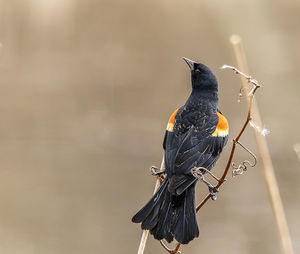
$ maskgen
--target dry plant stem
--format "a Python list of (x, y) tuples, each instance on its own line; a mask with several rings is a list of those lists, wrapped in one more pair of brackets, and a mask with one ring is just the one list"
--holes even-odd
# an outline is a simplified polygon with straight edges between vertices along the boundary
[[(255, 135), (258, 149), (260, 154), (263, 166), (263, 170), (265, 181), (274, 215), (275, 219), (278, 229), (283, 251), (284, 254), (290, 254), (294, 253), (291, 240), (287, 223), (286, 218), (283, 207), (277, 182), (274, 171), (269, 151), (265, 137), (256, 131), (255, 130)], [(245, 55), (243, 50), (242, 41), (240, 37), (236, 35), (232, 35), (230, 40), (233, 46), (234, 51), (237, 62), (238, 68), (243, 72), (248, 73), (246, 60)], [(257, 125), (262, 126), (262, 123), (258, 107), (256, 101), (247, 101), (253, 103), (253, 107), (252, 118)], [(246, 89), (247, 83), (242, 79), (243, 88)]]
[(180, 253), (179, 249), (181, 245), (179, 242), (173, 250), (168, 247), (167, 246), (162, 240), (160, 242), (162, 246), (165, 250), (171, 254), (181, 254), (181, 251)]
[[(143, 254), (145, 249), (146, 244), (149, 233), (149, 230), (144, 230), (143, 229), (141, 238), (140, 243), (137, 254)], [(157, 176), (156, 185), (155, 183), (154, 194), (157, 191), (161, 184), (161, 180), (160, 176)], [(163, 170), (164, 168), (164, 158), (163, 156), (160, 168), (160, 170)]]
[[(223, 67), (232, 69), (243, 77), (249, 82), (253, 84), (253, 87), (248, 95), (249, 100), (248, 111), (246, 119), (241, 129), (237, 135), (233, 140), (233, 143), (230, 155), (225, 169), (215, 188), (215, 190), (219, 188), (226, 180), (226, 177), (232, 164), (232, 162), (236, 148), (236, 145), (244, 132), (249, 123), (251, 119), (252, 107), (253, 103), (254, 95), (256, 91), (260, 86), (257, 81), (246, 75), (240, 71), (235, 68), (230, 66)], [(178, 243), (177, 244), (174, 250), (171, 250), (161, 241), (162, 244), (165, 249), (166, 250), (171, 254), (175, 254), (179, 253), (179, 249), (181, 245), (182, 244)], [(208, 194), (203, 200), (196, 208), (196, 212), (198, 212), (209, 199), (210, 201), (210, 194)]]
[(294, 150), (296, 153), (298, 157), (298, 158), (300, 162), (300, 143), (299, 145), (298, 143), (294, 145)]

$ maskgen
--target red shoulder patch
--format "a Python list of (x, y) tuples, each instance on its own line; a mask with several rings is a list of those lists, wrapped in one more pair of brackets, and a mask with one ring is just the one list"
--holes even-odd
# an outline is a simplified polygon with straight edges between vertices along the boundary
[(176, 109), (172, 114), (169, 119), (167, 127), (167, 130), (172, 132), (173, 130), (175, 119), (175, 117), (177, 113), (178, 109)]
[(229, 127), (228, 122), (226, 118), (221, 113), (217, 112), (218, 118), (218, 123), (216, 129), (212, 135), (212, 136), (216, 136), (223, 137), (227, 136), (229, 131)]

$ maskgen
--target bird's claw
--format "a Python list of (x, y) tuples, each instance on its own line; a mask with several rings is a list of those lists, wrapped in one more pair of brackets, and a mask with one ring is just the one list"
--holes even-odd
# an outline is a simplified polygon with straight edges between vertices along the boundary
[(216, 193), (220, 192), (219, 191), (218, 187), (217, 189), (216, 186), (210, 185), (208, 187), (211, 199), (214, 200), (218, 199), (217, 198)]
[(150, 169), (151, 174), (154, 176), (155, 176), (163, 178), (162, 176), (165, 172), (164, 168), (163, 170), (161, 170), (157, 167), (156, 166), (152, 166)]
[(151, 166), (150, 169), (151, 174), (154, 176), (156, 175), (156, 174), (159, 170), (159, 168), (155, 166)]
[(210, 196), (212, 200), (216, 200), (217, 198), (216, 193), (220, 191), (219, 190), (216, 186), (214, 186), (210, 183), (204, 178), (204, 174), (201, 171), (201, 169), (210, 174), (215, 179), (219, 182), (219, 179), (210, 173), (210, 171), (205, 168), (200, 167), (198, 168), (197, 169), (196, 167), (191, 169), (191, 173), (195, 178), (199, 179), (207, 185), (209, 190)]

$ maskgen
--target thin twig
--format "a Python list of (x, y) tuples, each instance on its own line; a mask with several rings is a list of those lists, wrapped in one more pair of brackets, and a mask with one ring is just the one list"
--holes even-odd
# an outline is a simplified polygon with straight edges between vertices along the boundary
[[(261, 156), (265, 181), (274, 215), (275, 219), (278, 229), (283, 250), (284, 254), (290, 254), (294, 253), (287, 223), (286, 218), (283, 207), (277, 182), (274, 171), (270, 155), (265, 136), (260, 134), (259, 132), (255, 131), (255, 135), (258, 149)], [(243, 50), (242, 41), (240, 37), (236, 35), (233, 35), (230, 40), (233, 46), (238, 67), (241, 71), (247, 73), (247, 63), (245, 55)], [(262, 123), (260, 115), (258, 106), (256, 101), (251, 101), (253, 109), (252, 116), (254, 122), (260, 126), (262, 126)], [(242, 84), (244, 88), (247, 86), (247, 83), (242, 80)]]
[[(137, 254), (143, 254), (146, 244), (149, 233), (149, 230), (144, 230), (143, 229), (141, 238), (140, 243)], [(155, 187), (154, 190), (154, 194), (157, 191), (161, 184), (161, 178), (158, 174), (156, 181)], [(163, 156), (160, 168), (160, 170), (163, 170), (164, 168), (164, 156)]]
[[(260, 84), (254, 79), (240, 71), (236, 68), (231, 66), (225, 65), (221, 69), (225, 69), (228, 68), (233, 70), (250, 83), (252, 84), (252, 87), (250, 91), (247, 95), (249, 99), (248, 111), (246, 119), (241, 129), (237, 135), (233, 140), (233, 143), (230, 155), (225, 169), (220, 179), (218, 179), (218, 184), (215, 186), (214, 191), (218, 191), (216, 190), (226, 181), (226, 177), (232, 165), (232, 161), (235, 153), (236, 148), (236, 144), (240, 144), (239, 141), (240, 137), (241, 137), (252, 118), (251, 118), (254, 95), (257, 90), (260, 86)], [(181, 245), (181, 243), (177, 243), (176, 247), (172, 250), (168, 248), (165, 244), (162, 244), (166, 251), (167, 251), (171, 254), (175, 254), (179, 253), (179, 249)], [(198, 212), (209, 199), (210, 201), (211, 194), (207, 194), (207, 195), (203, 200), (196, 208), (196, 212)], [(243, 145), (241, 146), (245, 148)]]

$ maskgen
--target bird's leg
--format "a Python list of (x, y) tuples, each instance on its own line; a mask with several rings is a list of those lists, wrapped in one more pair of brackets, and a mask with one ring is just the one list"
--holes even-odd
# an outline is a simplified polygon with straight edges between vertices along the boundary
[(217, 188), (210, 183), (204, 178), (204, 174), (200, 171), (203, 170), (206, 172), (210, 173), (210, 175), (219, 182), (220, 180), (215, 176), (211, 173), (210, 172), (210, 171), (205, 168), (201, 167), (195, 167), (191, 169), (191, 173), (195, 178), (199, 179), (208, 186), (209, 192), (210, 192), (210, 196), (212, 200), (217, 200), (216, 193), (219, 192), (218, 188)]
[(199, 167), (199, 170), (203, 170), (210, 175), (217, 181), (220, 182), (220, 179), (217, 177), (212, 173), (211, 172), (211, 171), (203, 167)]
[(212, 200), (216, 200), (217, 198), (216, 193), (219, 192), (219, 189), (214, 186), (207, 181), (206, 181), (204, 177), (202, 180), (208, 187), (210, 194), (210, 196)]

